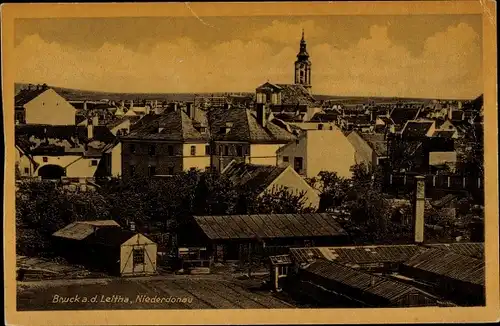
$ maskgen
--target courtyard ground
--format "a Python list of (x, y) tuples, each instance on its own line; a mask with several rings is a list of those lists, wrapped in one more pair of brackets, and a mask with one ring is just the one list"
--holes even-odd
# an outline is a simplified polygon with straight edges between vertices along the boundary
[(22, 311), (33, 310), (84, 310), (88, 309), (97, 310), (120, 309), (193, 309), (290, 308), (295, 306), (274, 296), (270, 291), (261, 289), (260, 285), (265, 276), (242, 280), (232, 276), (210, 275), (197, 276), (189, 275), (164, 275), (151, 277), (49, 280), (26, 282), (17, 282), (17, 308)]

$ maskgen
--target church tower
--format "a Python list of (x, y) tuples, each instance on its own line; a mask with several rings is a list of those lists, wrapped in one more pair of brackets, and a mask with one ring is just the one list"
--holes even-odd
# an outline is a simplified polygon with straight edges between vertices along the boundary
[(295, 84), (300, 84), (304, 86), (311, 93), (311, 63), (309, 59), (309, 55), (306, 48), (306, 42), (304, 36), (304, 30), (302, 30), (302, 37), (300, 43), (300, 49), (297, 55), (297, 59), (295, 62)]

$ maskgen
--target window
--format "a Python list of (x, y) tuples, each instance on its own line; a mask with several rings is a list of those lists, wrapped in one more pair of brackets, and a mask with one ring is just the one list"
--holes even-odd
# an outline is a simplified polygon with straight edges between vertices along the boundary
[(206, 145), (205, 148), (205, 155), (209, 155), (211, 154), (211, 150), (210, 145)]
[(144, 249), (140, 248), (142, 249), (133, 249), (133, 265), (141, 265), (145, 263), (145, 258)]
[(136, 150), (135, 145), (136, 144), (130, 144), (129, 148), (131, 153), (135, 153)]
[(241, 156), (239, 157), (243, 156), (243, 146), (241, 145), (237, 145), (237, 149), (236, 147), (237, 152), (237, 156)]
[(149, 166), (148, 169), (148, 176), (151, 177), (155, 175), (156, 175), (156, 167), (154, 166)]
[(196, 154), (196, 148), (195, 146), (191, 146), (190, 148), (190, 152), (191, 156), (195, 156)]
[(133, 165), (131, 165), (129, 166), (130, 170), (130, 175), (132, 178), (135, 174), (135, 166)]
[(98, 160), (91, 160), (91, 166), (97, 166), (98, 164)]
[(25, 174), (29, 174), (30, 170), (29, 172), (29, 168), (24, 168), (24, 172)]
[(169, 156), (173, 156), (174, 154), (174, 150), (172, 145), (168, 145), (167, 150)]
[(149, 150), (148, 152), (150, 156), (155, 156), (156, 154), (156, 150), (155, 145), (151, 145), (149, 146)]
[(169, 167), (168, 170), (168, 175), (173, 175), (174, 173), (174, 168), (173, 167)]
[(318, 124), (318, 130), (323, 130), (323, 124)]
[(224, 148), (224, 156), (228, 156), (229, 154), (229, 146), (225, 145)]
[(296, 172), (302, 172), (303, 166), (303, 158), (301, 157), (295, 157), (294, 162), (294, 168)]
[(48, 162), (48, 157), (43, 157), (43, 161), (44, 163)]
[(289, 161), (289, 157), (287, 156), (283, 156), (283, 162), (288, 163)]
[(288, 266), (278, 266), (278, 276), (281, 276), (288, 275)]

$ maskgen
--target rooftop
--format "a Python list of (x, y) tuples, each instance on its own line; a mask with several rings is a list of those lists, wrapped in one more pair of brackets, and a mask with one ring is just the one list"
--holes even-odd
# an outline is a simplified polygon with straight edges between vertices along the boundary
[[(136, 126), (131, 130), (130, 134), (122, 137), (122, 139), (133, 139), (156, 140), (178, 141), (182, 142), (189, 141), (208, 141), (209, 135), (206, 115), (205, 111), (197, 109), (196, 121), (192, 119), (181, 109), (167, 111), (159, 115), (147, 115), (138, 121)], [(199, 128), (201, 127), (206, 128), (205, 132)]]
[(265, 239), (282, 238), (305, 237), (346, 236), (345, 231), (335, 222), (330, 214), (317, 214), (270, 214), (248, 215), (208, 216), (195, 216), (195, 221), (209, 238), (213, 240), (228, 239)]
[(37, 88), (29, 89), (23, 89), (18, 92), (19, 93), (15, 95), (15, 107), (22, 107), (26, 104), (34, 99), (49, 89), (48, 87), (35, 87)]
[(280, 175), (284, 172), (287, 168), (269, 165), (259, 165), (240, 163), (233, 161), (226, 168), (223, 173), (227, 178), (240, 188), (246, 190), (255, 191), (259, 193), (263, 191)]
[[(224, 141), (243, 141), (253, 143), (278, 143), (285, 144), (295, 139), (295, 135), (271, 121), (267, 121), (264, 127), (257, 121), (256, 114), (249, 109), (243, 109), (235, 108), (226, 110), (221, 108), (210, 111), (208, 115), (211, 133), (215, 140)], [(232, 127), (228, 130), (225, 129), (227, 123), (232, 123)]]
[(106, 227), (121, 227), (118, 223), (113, 220), (102, 220), (98, 221), (79, 221), (72, 223), (61, 229), (52, 234), (53, 236), (63, 238), (77, 240), (82, 240), (86, 238), (95, 232), (97, 228)]
[[(368, 293), (385, 300), (396, 303), (396, 300), (407, 294), (424, 294), (429, 297), (433, 297), (432, 296), (410, 285), (356, 270), (333, 262), (325, 261), (316, 261), (301, 272), (305, 274), (312, 274), (325, 280), (334, 282), (351, 288), (359, 291), (363, 294)], [(357, 291), (350, 294), (356, 296)]]
[(431, 121), (424, 120), (422, 121), (407, 121), (401, 132), (403, 137), (407, 137), (416, 138), (426, 137), (429, 130), (435, 122)]
[(385, 135), (381, 133), (359, 133), (360, 137), (366, 141), (370, 147), (374, 150), (378, 157), (379, 156), (387, 156), (387, 142), (385, 139)]
[(460, 281), (484, 286), (485, 282), (485, 263), (483, 259), (478, 259), (456, 253), (455, 251), (450, 250), (446, 250), (442, 247), (432, 248), (422, 252), (418, 253), (405, 263), (404, 266), (424, 271), (430, 273), (454, 279)]
[(93, 126), (93, 137), (89, 140), (87, 126), (65, 125), (42, 125), (28, 124), (26, 125), (16, 125), (15, 130), (16, 144), (22, 148), (26, 153), (37, 154), (57, 154), (62, 155), (68, 153), (100, 152), (107, 145), (114, 142), (116, 138), (106, 126)]

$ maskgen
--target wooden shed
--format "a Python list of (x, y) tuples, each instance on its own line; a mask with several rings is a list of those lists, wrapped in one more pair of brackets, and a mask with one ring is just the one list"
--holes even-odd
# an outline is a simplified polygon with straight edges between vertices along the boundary
[(87, 244), (94, 254), (94, 263), (104, 268), (111, 274), (123, 276), (136, 276), (151, 275), (157, 273), (157, 267), (156, 263), (157, 255), (157, 244), (142, 234), (127, 230), (114, 228), (104, 228), (98, 230), (88, 238)]
[(88, 269), (93, 270), (105, 271), (113, 275), (126, 276), (134, 276), (155, 274), (157, 269), (157, 244), (142, 234), (133, 231), (122, 229), (119, 224), (111, 220), (104, 221), (80, 221), (72, 223), (53, 234), (54, 242), (54, 246), (60, 255), (66, 258), (69, 262), (86, 266)]

